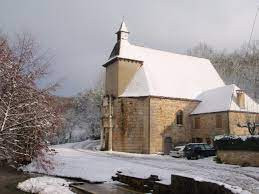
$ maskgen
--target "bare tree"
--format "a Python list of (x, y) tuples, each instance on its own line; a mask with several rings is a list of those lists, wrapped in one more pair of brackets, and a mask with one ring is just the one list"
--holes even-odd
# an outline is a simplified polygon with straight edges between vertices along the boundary
[(48, 74), (49, 59), (48, 61), (44, 55), (38, 55), (36, 51), (35, 43), (31, 37), (27, 35), (22, 35), (17, 38), (17, 43), (11, 48), (6, 37), (1, 36), (0, 45), (0, 155), (4, 158), (8, 159), (14, 166), (19, 166), (30, 161), (34, 158), (41, 156), (43, 162), (47, 162), (42, 156), (49, 151), (46, 139), (53, 134), (60, 122), (58, 114), (53, 105), (55, 102), (50, 92), (56, 88), (56, 83), (45, 88), (39, 88), (37, 83)]
[(215, 57), (215, 51), (212, 47), (207, 44), (203, 42), (200, 43), (196, 46), (194, 48), (190, 49), (187, 50), (187, 54), (189, 55), (203, 58), (212, 59)]
[[(240, 88), (245, 90), (247, 94), (258, 102), (259, 102), (259, 48), (255, 42), (248, 45), (244, 44), (241, 48), (234, 51), (230, 53), (226, 53), (225, 51), (217, 51), (213, 49), (209, 46), (204, 43), (201, 43), (197, 46), (187, 51), (189, 55), (210, 59), (212, 63), (217, 70), (220, 75), (227, 84), (231, 84), (233, 83), (239, 86)], [(255, 129), (259, 127), (259, 124), (254, 117), (250, 115), (246, 115), (247, 123), (237, 125), (240, 127), (246, 127), (251, 135), (257, 134)]]
[(259, 98), (258, 94), (259, 84), (259, 49), (255, 42), (250, 44), (251, 45), (244, 44), (241, 48), (237, 49), (232, 52), (228, 53), (224, 50), (219, 51), (214, 49), (210, 46), (205, 43), (200, 43), (195, 47), (187, 51), (188, 54), (193, 56), (206, 58), (210, 60), (220, 75), (227, 84), (231, 84), (233, 83), (237, 85), (241, 88), (246, 90), (249, 95), (254, 98)]

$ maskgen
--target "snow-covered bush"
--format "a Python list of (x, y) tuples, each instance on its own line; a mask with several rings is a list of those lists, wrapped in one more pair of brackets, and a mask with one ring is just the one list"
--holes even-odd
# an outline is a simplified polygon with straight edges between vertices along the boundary
[(221, 150), (246, 150), (255, 151), (259, 151), (259, 135), (256, 135), (252, 136), (216, 136), (214, 139), (214, 145), (216, 149)]
[(33, 193), (46, 194), (74, 194), (74, 192), (70, 191), (69, 188), (69, 183), (65, 180), (60, 178), (56, 178), (45, 176), (43, 177), (31, 178), (25, 181), (18, 184), (17, 187), (19, 189), (25, 192)]

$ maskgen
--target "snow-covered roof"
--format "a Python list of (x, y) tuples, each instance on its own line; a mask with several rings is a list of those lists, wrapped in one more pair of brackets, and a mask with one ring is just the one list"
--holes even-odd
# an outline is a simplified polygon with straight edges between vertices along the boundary
[(196, 99), (201, 101), (191, 114), (211, 113), (211, 112), (232, 111), (254, 112), (259, 113), (259, 105), (250, 97), (246, 94), (244, 94), (245, 96), (245, 108), (240, 108), (240, 107), (237, 102), (237, 92), (241, 89), (236, 86), (237, 85), (231, 84), (233, 85), (229, 85), (221, 87), (220, 87), (206, 91), (200, 94)]
[(112, 51), (118, 55), (112, 55), (112, 57), (117, 57), (141, 61), (144, 63), (136, 73), (124, 92), (120, 97), (154, 96), (159, 96), (177, 98), (194, 99), (199, 94), (207, 90), (225, 85), (213, 66), (210, 61), (206, 59), (177, 54), (148, 48), (132, 45), (126, 40), (121, 40), (117, 46), (117, 52)]
[[(237, 104), (236, 99), (236, 90), (240, 90), (236, 85), (229, 85), (227, 87), (209, 60), (185, 55), (177, 54), (169, 52), (137, 46), (129, 43), (127, 39), (119, 39), (115, 46), (108, 61), (104, 66), (108, 66), (114, 59), (119, 58), (135, 60), (141, 62), (142, 64), (135, 74), (123, 93), (120, 97), (130, 97), (153, 96), (188, 99), (202, 101), (192, 113), (193, 114), (227, 111), (231, 110), (238, 111), (259, 112), (258, 104), (248, 96), (245, 96), (246, 102), (245, 109), (241, 109)], [(128, 32), (127, 28), (124, 22), (123, 22), (118, 33), (121, 32)]]

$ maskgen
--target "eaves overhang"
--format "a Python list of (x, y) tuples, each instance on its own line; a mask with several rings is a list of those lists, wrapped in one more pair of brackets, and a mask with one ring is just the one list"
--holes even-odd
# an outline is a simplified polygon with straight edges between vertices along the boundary
[(117, 56), (110, 58), (106, 63), (101, 66), (106, 67), (113, 63), (117, 60), (121, 60), (119, 59), (125, 60), (129, 60), (134, 62), (138, 62), (143, 64), (144, 61), (133, 59), (123, 57)]

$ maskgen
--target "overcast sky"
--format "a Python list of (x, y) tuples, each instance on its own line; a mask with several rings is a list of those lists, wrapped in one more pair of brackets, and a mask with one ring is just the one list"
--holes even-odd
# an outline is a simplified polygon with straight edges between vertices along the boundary
[[(237, 48), (249, 39), (251, 28), (258, 4), (257, 0), (152, 0), (34, 0), (0, 0), (0, 29), (11, 36), (20, 32), (27, 32), (31, 33), (44, 49), (50, 49), (50, 51), (55, 57), (52, 68), (54, 71), (52, 79), (66, 78), (63, 82), (63, 88), (57, 93), (60, 95), (69, 96), (74, 95), (83, 90), (94, 86), (102, 69), (102, 65), (107, 59), (115, 43), (116, 39), (115, 33), (118, 29), (123, 16), (130, 32), (129, 42), (148, 47), (180, 53), (185, 53), (187, 49), (196, 45), (200, 42), (205, 42), (218, 49), (227, 49), (230, 51)], [(255, 27), (253, 39), (259, 39), (259, 17)]]

